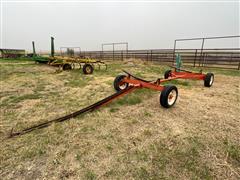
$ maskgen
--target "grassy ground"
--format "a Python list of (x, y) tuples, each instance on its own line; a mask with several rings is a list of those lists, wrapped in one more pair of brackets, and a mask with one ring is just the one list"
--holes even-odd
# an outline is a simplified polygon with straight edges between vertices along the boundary
[(175, 106), (170, 109), (163, 109), (159, 103), (159, 92), (142, 89), (128, 95), (94, 112), (58, 124), (54, 124), (49, 127), (16, 138), (4, 140), (13, 127), (15, 131), (46, 120), (52, 119), (80, 109), (114, 93), (112, 85), (115, 76), (121, 73), (122, 69), (129, 71), (138, 76), (147, 79), (155, 79), (163, 76), (163, 72), (169, 68), (154, 64), (144, 64), (139, 61), (129, 61), (109, 63), (108, 71), (96, 71), (91, 75), (83, 75), (79, 69), (68, 72), (58, 72), (56, 68), (27, 61), (13, 61), (0, 60), (1, 75), (0, 80), (1, 115), (0, 134), (2, 142), (0, 146), (0, 176), (5, 179), (126, 179), (240, 179), (240, 127), (239, 90), (240, 78), (239, 71), (212, 69), (204, 69), (204, 73), (210, 71), (215, 72), (215, 81), (213, 87), (209, 88), (203, 87), (203, 82), (183, 80), (173, 82), (179, 88), (179, 98)]

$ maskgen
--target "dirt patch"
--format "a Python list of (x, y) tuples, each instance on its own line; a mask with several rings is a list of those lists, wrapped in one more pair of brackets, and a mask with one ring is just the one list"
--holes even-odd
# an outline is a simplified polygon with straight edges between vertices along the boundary
[(123, 62), (123, 64), (134, 65), (145, 65), (149, 63), (146, 61), (142, 61), (141, 59), (131, 58), (127, 58), (129, 59), (125, 59), (121, 62)]

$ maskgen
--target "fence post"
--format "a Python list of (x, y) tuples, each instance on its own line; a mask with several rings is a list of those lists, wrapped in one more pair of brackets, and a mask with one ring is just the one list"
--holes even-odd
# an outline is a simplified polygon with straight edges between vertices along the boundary
[(194, 63), (194, 68), (195, 66), (197, 54), (197, 48), (195, 52)]
[(203, 53), (202, 63), (202, 67), (204, 67), (206, 63), (205, 64), (206, 53)]
[(201, 64), (204, 64), (202, 63), (203, 59), (203, 50), (204, 46), (205, 38), (202, 38), (201, 54), (200, 57), (201, 63), (199, 60), (199, 67), (201, 67)]
[(115, 49), (114, 46), (114, 42), (113, 45), (113, 62), (114, 60), (114, 53)]
[(148, 60), (148, 50), (147, 52), (147, 62)]
[(176, 47), (177, 40), (175, 40), (174, 43), (173, 56), (173, 64), (172, 65), (174, 66), (175, 59), (175, 55)]
[(121, 51), (121, 59), (123, 62), (123, 51)]
[(151, 56), (150, 54), (151, 60), (152, 61), (153, 61), (152, 56), (152, 49), (151, 51)]

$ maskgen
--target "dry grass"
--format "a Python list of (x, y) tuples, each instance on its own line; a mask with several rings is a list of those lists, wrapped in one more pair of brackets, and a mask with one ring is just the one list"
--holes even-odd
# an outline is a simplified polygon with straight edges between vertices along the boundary
[(147, 79), (155, 79), (162, 76), (167, 67), (148, 63), (144, 64), (137, 61), (129, 61), (110, 63), (108, 71), (94, 71), (93, 75), (85, 76), (78, 70), (57, 73), (55, 68), (44, 65), (38, 65), (30, 62), (18, 63), (0, 62), (1, 74), (0, 84), (1, 88), (1, 116), (0, 133), (2, 142), (0, 149), (0, 176), (4, 179), (124, 179), (240, 179), (240, 121), (239, 90), (240, 80), (239, 71), (212, 70), (215, 74), (215, 82), (212, 88), (205, 88), (202, 81), (175, 81), (179, 90), (179, 98), (175, 106), (170, 109), (164, 109), (159, 104), (159, 93), (151, 90), (139, 90), (96, 111), (59, 124), (54, 124), (47, 128), (30, 133), (17, 138), (3, 140), (7, 135), (13, 126), (17, 130), (39, 122), (52, 119), (82, 108), (115, 92), (112, 86), (113, 78), (124, 69)]

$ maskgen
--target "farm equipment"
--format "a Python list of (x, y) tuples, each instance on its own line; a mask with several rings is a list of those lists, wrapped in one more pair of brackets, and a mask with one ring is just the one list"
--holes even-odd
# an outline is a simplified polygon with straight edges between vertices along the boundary
[(54, 58), (50, 58), (50, 60), (48, 64), (54, 66), (58, 66), (60, 69), (65, 70), (69, 70), (77, 68), (81, 69), (82, 67), (84, 75), (85, 74), (92, 74), (93, 71), (96, 65), (100, 71), (101, 67), (101, 66), (105, 66), (105, 70), (107, 69), (107, 65), (102, 61), (88, 58), (84, 57), (79, 58), (77, 57), (70, 57), (54, 56)]
[(169, 66), (174, 69), (173, 70), (169, 70), (165, 71), (164, 76), (164, 78), (168, 80), (168, 81), (176, 79), (188, 79), (203, 80), (204, 82), (204, 86), (207, 87), (211, 87), (214, 81), (214, 74), (212, 73), (203, 74), (202, 71), (202, 70), (199, 72), (192, 72), (187, 70), (181, 69), (181, 64), (182, 64), (181, 60), (181, 56), (178, 54), (177, 53), (176, 60), (176, 67), (174, 66)]
[(13, 137), (25, 134), (37, 129), (40, 129), (48, 126), (52, 124), (52, 123), (56, 123), (68, 120), (77, 116), (97, 109), (104, 105), (105, 105), (116, 99), (125, 95), (137, 89), (146, 88), (158, 91), (160, 91), (160, 105), (165, 108), (169, 108), (173, 106), (176, 102), (178, 97), (178, 90), (176, 86), (172, 85), (167, 85), (165, 86), (161, 84), (175, 79), (191, 79), (204, 80), (204, 85), (207, 87), (211, 87), (213, 83), (214, 79), (214, 75), (212, 73), (202, 74), (202, 72), (196, 73), (184, 70), (174, 66), (175, 71), (169, 70), (164, 73), (165, 79), (158, 78), (157, 80), (150, 81), (139, 78), (125, 71), (125, 75), (118, 75), (115, 79), (113, 83), (114, 89), (118, 92), (105, 98), (87, 107), (75, 112), (65, 116), (38, 124), (18, 132), (11, 132), (10, 137)]
[(117, 92), (87, 107), (75, 112), (68, 115), (39, 124), (22, 130), (23, 131), (15, 132), (11, 132), (9, 137), (13, 137), (25, 134), (37, 129), (40, 129), (48, 126), (53, 123), (56, 123), (68, 120), (84, 113), (89, 112), (90, 112), (99, 108), (102, 106), (107, 104), (114, 100), (127, 94), (137, 89), (144, 88), (146, 88), (154, 90), (161, 91), (160, 99), (160, 103), (164, 108), (168, 108), (172, 107), (175, 103), (177, 99), (178, 95), (178, 90), (176, 86), (172, 85), (163, 86), (161, 83), (169, 80), (162, 80), (158, 79), (155, 81), (147, 81), (143, 79), (136, 77), (125, 71), (126, 75), (120, 75), (116, 77), (113, 84), (114, 88)]
[(154, 90), (161, 91), (160, 98), (160, 103), (164, 108), (168, 108), (172, 107), (175, 103), (177, 99), (178, 95), (178, 91), (177, 87), (173, 85), (169, 85), (165, 86), (161, 85), (162, 82), (169, 81), (167, 80), (162, 79), (158, 79), (155, 81), (148, 81), (137, 77), (125, 71), (126, 75), (120, 75), (115, 78), (114, 83), (114, 89), (117, 91), (122, 91), (130, 87), (137, 89), (138, 88), (146, 88)]
[[(103, 66), (104, 66), (106, 71), (107, 67), (107, 66), (103, 61), (89, 58), (87, 57), (69, 57), (59, 56), (55, 56), (54, 43), (54, 39), (55, 38), (51, 37), (51, 55), (50, 57), (46, 57), (38, 56), (34, 53), (33, 60), (34, 60), (39, 63), (44, 63), (48, 64), (52, 66), (56, 66), (63, 70), (69, 70), (77, 68), (81, 69), (82, 67), (84, 75), (85, 74), (92, 74), (96, 65), (100, 71), (102, 65)], [(33, 42), (33, 52), (35, 52), (35, 47)]]
[(203, 80), (204, 82), (204, 86), (207, 87), (211, 87), (214, 81), (214, 74), (212, 73), (203, 74), (201, 71), (197, 73), (198, 72), (193, 72), (178, 68), (177, 68), (173, 66), (169, 66), (175, 69), (173, 70), (167, 70), (164, 74), (164, 78), (169, 81), (171, 80), (178, 79), (188, 79)]

